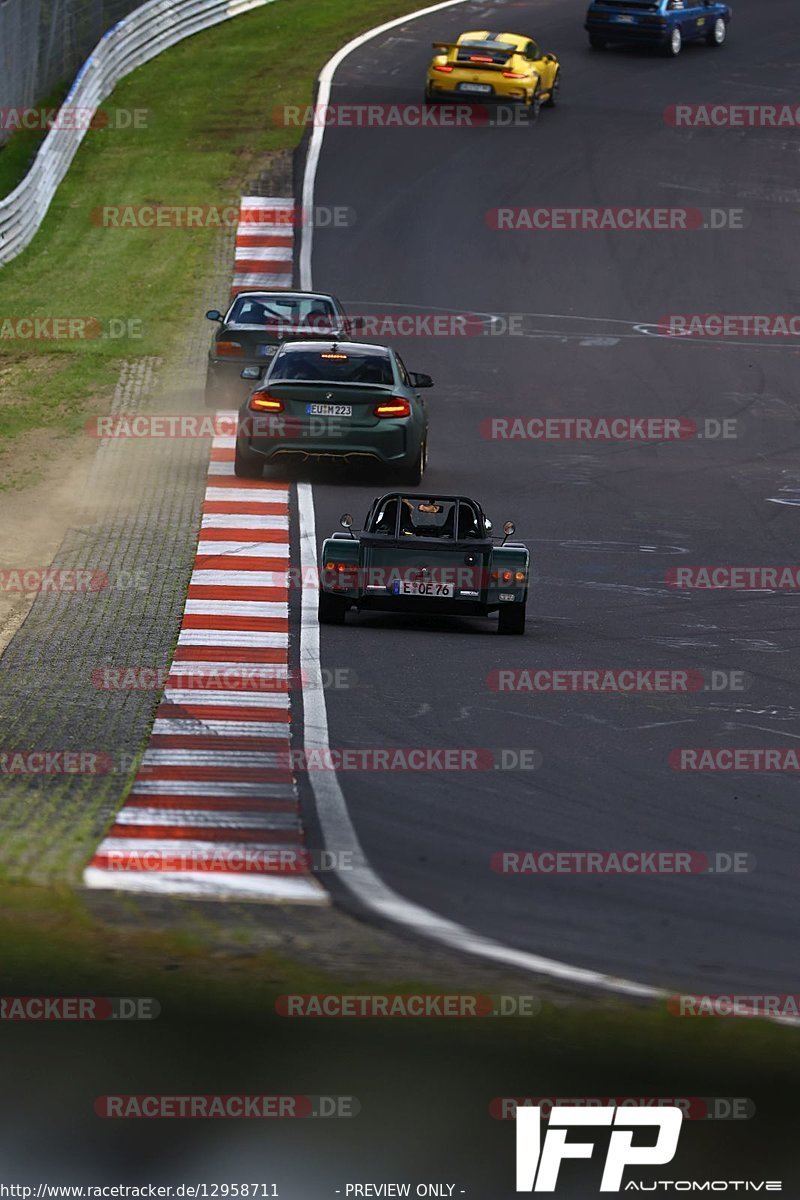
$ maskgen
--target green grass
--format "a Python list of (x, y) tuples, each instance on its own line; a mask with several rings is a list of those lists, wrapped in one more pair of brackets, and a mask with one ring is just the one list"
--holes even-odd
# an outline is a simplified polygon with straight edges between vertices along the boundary
[[(273, 122), (273, 112), (284, 104), (309, 104), (320, 67), (350, 37), (384, 19), (414, 10), (415, 0), (280, 0), (195, 36), (158, 57), (122, 82), (102, 107), (146, 111), (146, 128), (136, 130), (90, 129), (33, 245), (0, 272), (0, 331), (4, 317), (61, 316), (131, 319), (140, 323), (135, 336), (59, 342), (0, 340), (0, 439), (11, 441), (30, 430), (43, 429), (74, 435), (86, 414), (106, 410), (121, 359), (155, 353), (168, 359), (194, 322), (202, 322), (195, 282), (208, 273), (217, 230), (108, 229), (93, 222), (92, 211), (114, 204), (233, 205), (270, 153), (297, 144), (303, 131)], [(0, 155), (7, 185), (31, 149), (25, 137)]]
[[(189, 902), (185, 908), (190, 915), (181, 931), (147, 929), (135, 896), (121, 898), (118, 911), (132, 922), (130, 929), (111, 928), (88, 914), (82, 898), (68, 889), (16, 886), (0, 882), (0, 948), (4, 994), (51, 994), (152, 995), (175, 1017), (183, 1013), (211, 1021), (234, 1008), (242, 1021), (262, 1022), (274, 1018), (276, 997), (287, 992), (336, 994), (471, 992), (469, 963), (465, 964), (458, 980), (442, 980), (439, 986), (412, 980), (351, 980), (346, 962), (339, 977), (250, 945), (253, 927), (237, 930), (233, 910), (224, 927), (226, 950), (208, 953), (220, 930)], [(755, 1074), (776, 1087), (789, 1085), (797, 1068), (800, 1046), (796, 1030), (756, 1020), (675, 1019), (660, 1007), (635, 1006), (586, 993), (569, 1006), (544, 1002), (538, 1015), (528, 1018), (388, 1022), (392, 1026), (436, 1028), (446, 1039), (448, 1030), (473, 1028), (477, 1039), (489, 1039), (498, 1049), (512, 1054), (514, 1046), (535, 1046), (539, 1057), (557, 1058), (581, 1047), (585, 1066), (616, 1056), (615, 1071), (647, 1069), (654, 1087), (679, 1064), (687, 1064), (705, 1080), (705, 1087), (732, 1087), (731, 1095)], [(269, 908), (268, 924), (280, 920), (280, 908)], [(518, 992), (539, 991), (534, 980)], [(370, 1025), (362, 1021), (339, 1022), (335, 1025)]]

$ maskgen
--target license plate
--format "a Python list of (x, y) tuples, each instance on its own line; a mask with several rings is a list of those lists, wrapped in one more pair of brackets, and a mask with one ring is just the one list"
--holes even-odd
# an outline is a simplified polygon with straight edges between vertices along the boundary
[(277, 346), (272, 344), (262, 344), (258, 346), (257, 351), (259, 357), (271, 357), (275, 355), (277, 351)]
[(457, 89), (462, 92), (478, 93), (482, 94), (491, 93), (493, 89), (491, 85), (475, 83), (460, 83)]
[(631, 24), (636, 22), (636, 18), (630, 15), (614, 15), (613, 19), (616, 23), (620, 23)]
[(393, 585), (394, 595), (415, 596), (421, 596), (435, 598), (453, 598), (455, 593), (455, 586), (451, 584), (442, 584), (412, 581), (395, 581)]
[(334, 417), (348, 417), (352, 416), (352, 405), (342, 405), (318, 403), (309, 403), (306, 407), (306, 411), (308, 415), (316, 415)]

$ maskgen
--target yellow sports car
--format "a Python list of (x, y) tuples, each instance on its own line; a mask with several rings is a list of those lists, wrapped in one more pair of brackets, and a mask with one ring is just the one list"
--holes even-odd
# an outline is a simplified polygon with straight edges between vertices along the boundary
[(559, 62), (555, 55), (543, 52), (531, 37), (509, 33), (495, 33), (485, 30), (462, 33), (456, 42), (434, 42), (433, 47), (436, 52), (428, 69), (425, 97), (427, 102), (463, 99), (502, 101), (525, 105), (531, 118), (537, 117), (541, 105), (556, 106), (559, 90)]

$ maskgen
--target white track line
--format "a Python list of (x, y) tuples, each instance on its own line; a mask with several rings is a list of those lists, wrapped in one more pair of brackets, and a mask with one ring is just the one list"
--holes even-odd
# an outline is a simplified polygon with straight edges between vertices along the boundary
[[(335, 771), (319, 770), (308, 773), (326, 849), (351, 852), (353, 869), (336, 873), (339, 880), (371, 911), (462, 953), (475, 955), (514, 968), (529, 971), (568, 983), (634, 997), (650, 999), (667, 998), (669, 991), (575, 966), (510, 947), (480, 935), (400, 896), (386, 885), (370, 867), (356, 833)], [(316, 586), (304, 581), (302, 605), (301, 649), (304, 713), (304, 743), (306, 752), (330, 748), (325, 694), (318, 681), (321, 677), (320, 644)], [(354, 51), (386, 31), (429, 14), (456, 6), (466, 0), (447, 0), (376, 27), (345, 45), (324, 67), (319, 78), (318, 105), (329, 105), (333, 79), (338, 66)], [(311, 580), (317, 564), (316, 530), (312, 486), (299, 482), (298, 495), (303, 580)], [(313, 212), (316, 176), (325, 132), (324, 124), (314, 125), (306, 163), (302, 196), (303, 211)], [(312, 274), (313, 233), (310, 226), (303, 231), (300, 265), (300, 288), (313, 291)]]
[(135, 783), (129, 795), (137, 797), (157, 795), (187, 796), (187, 803), (194, 797), (201, 794), (222, 799), (237, 798), (262, 798), (268, 800), (294, 800), (296, 796), (294, 785), (287, 783), (276, 784), (272, 783), (231, 781), (185, 781), (170, 779), (146, 780), (139, 779)]
[[(299, 816), (291, 813), (275, 813), (252, 811), (243, 812), (227, 810), (168, 809), (137, 807), (125, 807), (118, 813), (115, 824), (131, 826), (186, 826), (194, 828), (206, 826), (216, 828), (277, 830), (281, 829), (300, 830)], [(162, 850), (163, 843), (159, 843)]]
[(240, 874), (233, 872), (222, 874), (189, 871), (174, 873), (166, 871), (112, 870), (89, 866), (84, 872), (84, 885), (90, 888), (182, 895), (195, 899), (237, 899), (257, 901), (269, 900), (320, 905), (320, 889), (314, 878), (302, 875)]

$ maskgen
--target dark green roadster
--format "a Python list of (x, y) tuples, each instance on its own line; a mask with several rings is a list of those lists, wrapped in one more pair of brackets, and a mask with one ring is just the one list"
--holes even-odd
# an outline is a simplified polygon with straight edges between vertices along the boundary
[(352, 516), (345, 514), (340, 520), (347, 533), (335, 533), (323, 543), (320, 565), (319, 622), (326, 624), (343, 624), (348, 610), (383, 610), (406, 614), (449, 614), (467, 616), (484, 616), (498, 611), (498, 631), (502, 634), (524, 634), (530, 563), (526, 545), (506, 540), (516, 531), (512, 521), (504, 524), (502, 541), (492, 537), (492, 525), (477, 502), (464, 496), (432, 496), (392, 492), (374, 500), (361, 531), (354, 533)]

